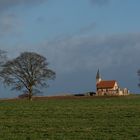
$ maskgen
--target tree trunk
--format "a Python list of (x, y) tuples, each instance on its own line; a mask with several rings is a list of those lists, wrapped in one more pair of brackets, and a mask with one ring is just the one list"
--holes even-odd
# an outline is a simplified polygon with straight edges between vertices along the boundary
[(29, 101), (32, 101), (32, 94), (33, 96), (32, 90), (32, 86), (30, 86), (29, 89)]
[(29, 95), (29, 101), (32, 101), (32, 96), (30, 92)]

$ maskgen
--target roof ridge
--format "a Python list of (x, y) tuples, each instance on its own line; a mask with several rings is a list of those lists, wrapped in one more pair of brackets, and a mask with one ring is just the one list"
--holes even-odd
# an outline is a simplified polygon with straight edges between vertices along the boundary
[(103, 80), (100, 82), (105, 81), (117, 81), (115, 80)]

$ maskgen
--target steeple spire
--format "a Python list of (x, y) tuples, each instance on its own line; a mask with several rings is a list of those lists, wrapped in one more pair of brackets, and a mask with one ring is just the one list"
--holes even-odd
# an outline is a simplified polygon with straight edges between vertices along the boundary
[(96, 79), (99, 79), (100, 77), (100, 75), (99, 68), (96, 75)]
[(100, 82), (101, 80), (100, 72), (98, 68), (98, 70), (96, 76), (96, 84)]

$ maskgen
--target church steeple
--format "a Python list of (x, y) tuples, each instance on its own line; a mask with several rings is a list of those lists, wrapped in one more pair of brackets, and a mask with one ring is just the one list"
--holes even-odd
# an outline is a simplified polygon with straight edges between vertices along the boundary
[(96, 76), (96, 84), (100, 82), (101, 80), (100, 72), (98, 68), (98, 70)]

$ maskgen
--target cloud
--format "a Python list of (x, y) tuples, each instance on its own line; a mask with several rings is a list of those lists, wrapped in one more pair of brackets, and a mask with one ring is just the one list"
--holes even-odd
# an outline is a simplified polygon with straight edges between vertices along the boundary
[[(105, 35), (91, 36), (93, 37), (78, 36), (62, 38), (56, 39), (52, 41), (45, 41), (44, 43), (32, 46), (19, 44), (17, 46), (11, 47), (10, 51), (12, 56), (13, 54), (11, 53), (18, 54), (19, 52), (28, 51), (35, 51), (40, 53), (46, 56), (55, 69), (61, 73), (66, 72), (64, 73), (74, 72), (82, 70), (86, 71), (96, 69), (98, 68), (105, 69), (119, 68), (123, 67), (123, 68), (127, 67), (132, 66), (131, 69), (132, 69), (138, 66), (140, 57), (139, 53), (140, 51), (140, 33), (131, 33), (127, 34), (119, 34), (107, 36)], [(8, 46), (7, 49), (9, 48)]]
[(24, 21), (21, 21), (20, 16), (19, 18), (16, 12), (13, 12), (12, 8), (15, 8), (16, 6), (20, 6), (22, 5), (27, 7), (28, 6), (33, 6), (37, 4), (39, 4), (48, 0), (0, 0), (0, 36), (11, 35), (11, 34), (16, 35), (21, 33), (22, 28), (21, 24), (22, 25)]
[[(121, 87), (128, 87), (131, 91), (138, 92), (137, 82), (138, 84), (138, 78), (136, 73), (139, 67), (139, 63), (140, 55), (139, 56), (140, 48), (140, 33), (131, 33), (129, 34), (119, 34), (107, 36), (103, 35), (102, 36), (82, 37), (76, 36), (68, 38), (68, 37), (61, 39), (56, 40), (49, 42), (45, 42), (36, 46), (28, 46), (21, 51), (25, 51), (30, 50), (38, 52), (47, 57), (47, 58), (50, 63), (50, 67), (57, 72), (57, 77), (54, 86), (54, 90), (49, 92), (62, 92), (60, 93), (69, 92), (79, 92), (91, 90), (95, 87), (95, 77), (97, 69), (100, 68), (104, 80), (105, 79), (114, 79), (118, 81)], [(15, 52), (16, 50), (18, 48), (15, 48)]]
[[(138, 78), (136, 72), (140, 67), (139, 63), (140, 55), (140, 33), (131, 33), (127, 34), (119, 34), (107, 36), (105, 35), (101, 35), (89, 37), (82, 36), (76, 36), (68, 38), (68, 37), (62, 39), (56, 40), (50, 42), (46, 41), (41, 44), (31, 46), (23, 45), (12, 46), (9, 50), (11, 56), (17, 56), (20, 52), (27, 51), (34, 51), (46, 56), (49, 62), (52, 69), (56, 71), (57, 75), (56, 82), (54, 85), (54, 90), (58, 89), (57, 92), (66, 91), (72, 91), (73, 88), (75, 91), (79, 91), (93, 88), (95, 84), (95, 77), (97, 69), (100, 68), (104, 80), (105, 79), (114, 79), (119, 81), (121, 87), (127, 87), (133, 91), (138, 91), (137, 82), (138, 84)], [(55, 92), (57, 91), (49, 91), (51, 92)], [(8, 52), (8, 46), (7, 49)]]
[(14, 7), (18, 5), (22, 5), (20, 4), (25, 5), (32, 5), (40, 3), (42, 3), (43, 1), (47, 1), (45, 0), (0, 0), (0, 11), (4, 11), (12, 7)]
[(57, 36), (53, 39), (54, 40), (49, 42), (49, 43), (60, 42), (64, 40), (66, 43), (66, 40), (70, 40), (78, 36), (86, 36), (87, 34), (95, 29), (96, 29), (97, 24), (95, 23), (97, 22), (91, 22), (91, 23), (82, 27), (81, 27), (74, 32), (72, 32), (72, 33), (68, 35), (66, 34), (62, 34), (58, 36)]
[(90, 0), (93, 5), (99, 5), (100, 6), (105, 5), (110, 3), (110, 0)]
[[(83, 37), (76, 37), (68, 39), (68, 38), (51, 42), (46, 43), (44, 46), (43, 52), (45, 49), (47, 54), (48, 51), (48, 55), (54, 65), (55, 63), (58, 70), (62, 71), (64, 70), (68, 72), (73, 71), (78, 71), (82, 69), (88, 70), (100, 67), (104, 68), (102, 69), (113, 67), (121, 67), (125, 65), (128, 66), (138, 61), (139, 57), (139, 53), (140, 49), (139, 44), (140, 46), (140, 34), (126, 34), (122, 35), (103, 36)], [(61, 70), (62, 66), (66, 66), (63, 69), (62, 68)], [(132, 60), (132, 57), (129, 56), (134, 56)]]
[(16, 33), (16, 31), (17, 31), (19, 26), (21, 26), (21, 23), (18, 18), (15, 14), (10, 14), (6, 15), (2, 15), (0, 19), (1, 19), (0, 22), (0, 30), (1, 28), (0, 32), (0, 36), (4, 36), (6, 32), (7, 33), (14, 33), (12, 32)]

